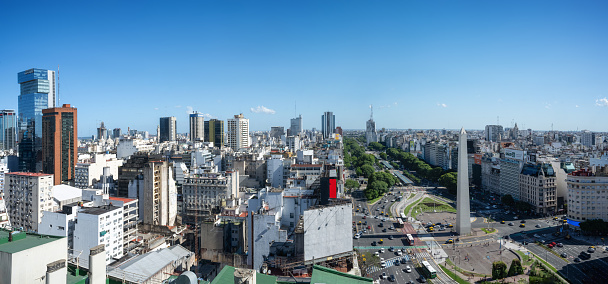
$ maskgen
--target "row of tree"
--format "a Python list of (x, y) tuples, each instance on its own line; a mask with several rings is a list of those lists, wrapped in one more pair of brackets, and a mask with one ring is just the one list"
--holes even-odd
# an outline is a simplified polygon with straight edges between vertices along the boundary
[[(415, 172), (420, 177), (429, 180), (433, 182), (437, 182), (441, 185), (447, 188), (450, 193), (456, 194), (457, 184), (457, 174), (454, 172), (448, 172), (439, 167), (432, 167), (425, 162), (419, 159), (414, 155), (408, 152), (405, 152), (399, 149), (393, 148), (388, 148), (386, 151), (387, 157), (389, 157), (400, 162), (406, 170)], [(419, 183), (419, 179), (413, 181)], [(411, 179), (411, 174), (407, 177)]]
[(493, 262), (492, 267), (492, 279), (504, 279), (502, 278), (518, 275), (523, 274), (523, 268), (519, 259), (513, 259), (511, 265), (511, 266), (507, 271), (507, 266), (503, 261), (499, 261)]
[(393, 186), (398, 182), (397, 178), (393, 176), (390, 172), (386, 171), (379, 171), (371, 174), (368, 178), (368, 182), (367, 187), (364, 192), (367, 199), (372, 200), (384, 194), (389, 191), (389, 189)]

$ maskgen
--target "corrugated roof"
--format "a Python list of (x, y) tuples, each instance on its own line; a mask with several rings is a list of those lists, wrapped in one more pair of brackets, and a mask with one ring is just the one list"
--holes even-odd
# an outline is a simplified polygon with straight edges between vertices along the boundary
[(68, 185), (60, 184), (62, 185), (57, 185), (53, 186), (52, 191), (52, 193), (53, 197), (59, 201), (63, 201), (72, 199), (77, 198), (82, 198), (82, 189), (74, 187)]
[(155, 251), (144, 254), (118, 266), (117, 268), (129, 274), (130, 273), (148, 278), (151, 277), (166, 266), (177, 260), (187, 257), (193, 253), (179, 245), (175, 246)]
[[(235, 268), (231, 266), (225, 266), (220, 272), (214, 279), (210, 284), (234, 284), (234, 274)], [(256, 284), (275, 284), (277, 281), (277, 277), (263, 274), (256, 272)]]
[(373, 279), (358, 276), (340, 272), (332, 269), (316, 265), (315, 265), (312, 272), (311, 283), (339, 284), (346, 284), (369, 283), (373, 283)]

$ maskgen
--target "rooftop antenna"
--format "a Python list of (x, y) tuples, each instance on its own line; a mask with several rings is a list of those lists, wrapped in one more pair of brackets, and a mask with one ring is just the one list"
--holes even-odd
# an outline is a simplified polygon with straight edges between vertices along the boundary
[(60, 88), (59, 81), (59, 66), (58, 64), (57, 73), (57, 86), (56, 97), (55, 106), (53, 107), (58, 107), (60, 105), (59, 102), (59, 92)]
[(497, 116), (497, 125), (500, 125), (499, 120), (499, 116)]
[(370, 120), (373, 120), (373, 105), (370, 105), (371, 114), (370, 115)]

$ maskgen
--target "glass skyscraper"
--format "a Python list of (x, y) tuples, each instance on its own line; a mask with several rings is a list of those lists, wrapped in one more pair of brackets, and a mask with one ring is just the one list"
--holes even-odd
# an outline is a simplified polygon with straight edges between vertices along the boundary
[(6, 150), (15, 149), (16, 147), (17, 136), (16, 125), (17, 120), (16, 119), (17, 116), (14, 110), (0, 110), (0, 150)]
[(20, 85), (20, 94), (18, 100), (18, 119), (19, 160), (19, 171), (37, 172), (36, 164), (41, 160), (41, 143), (40, 139), (42, 135), (42, 110), (55, 107), (56, 91), (55, 71), (35, 68), (18, 73), (18, 82)]

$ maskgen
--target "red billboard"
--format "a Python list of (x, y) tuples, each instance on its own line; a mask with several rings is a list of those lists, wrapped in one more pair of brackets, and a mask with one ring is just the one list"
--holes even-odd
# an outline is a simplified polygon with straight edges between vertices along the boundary
[(329, 182), (329, 198), (337, 198), (337, 180), (335, 179), (330, 179)]

